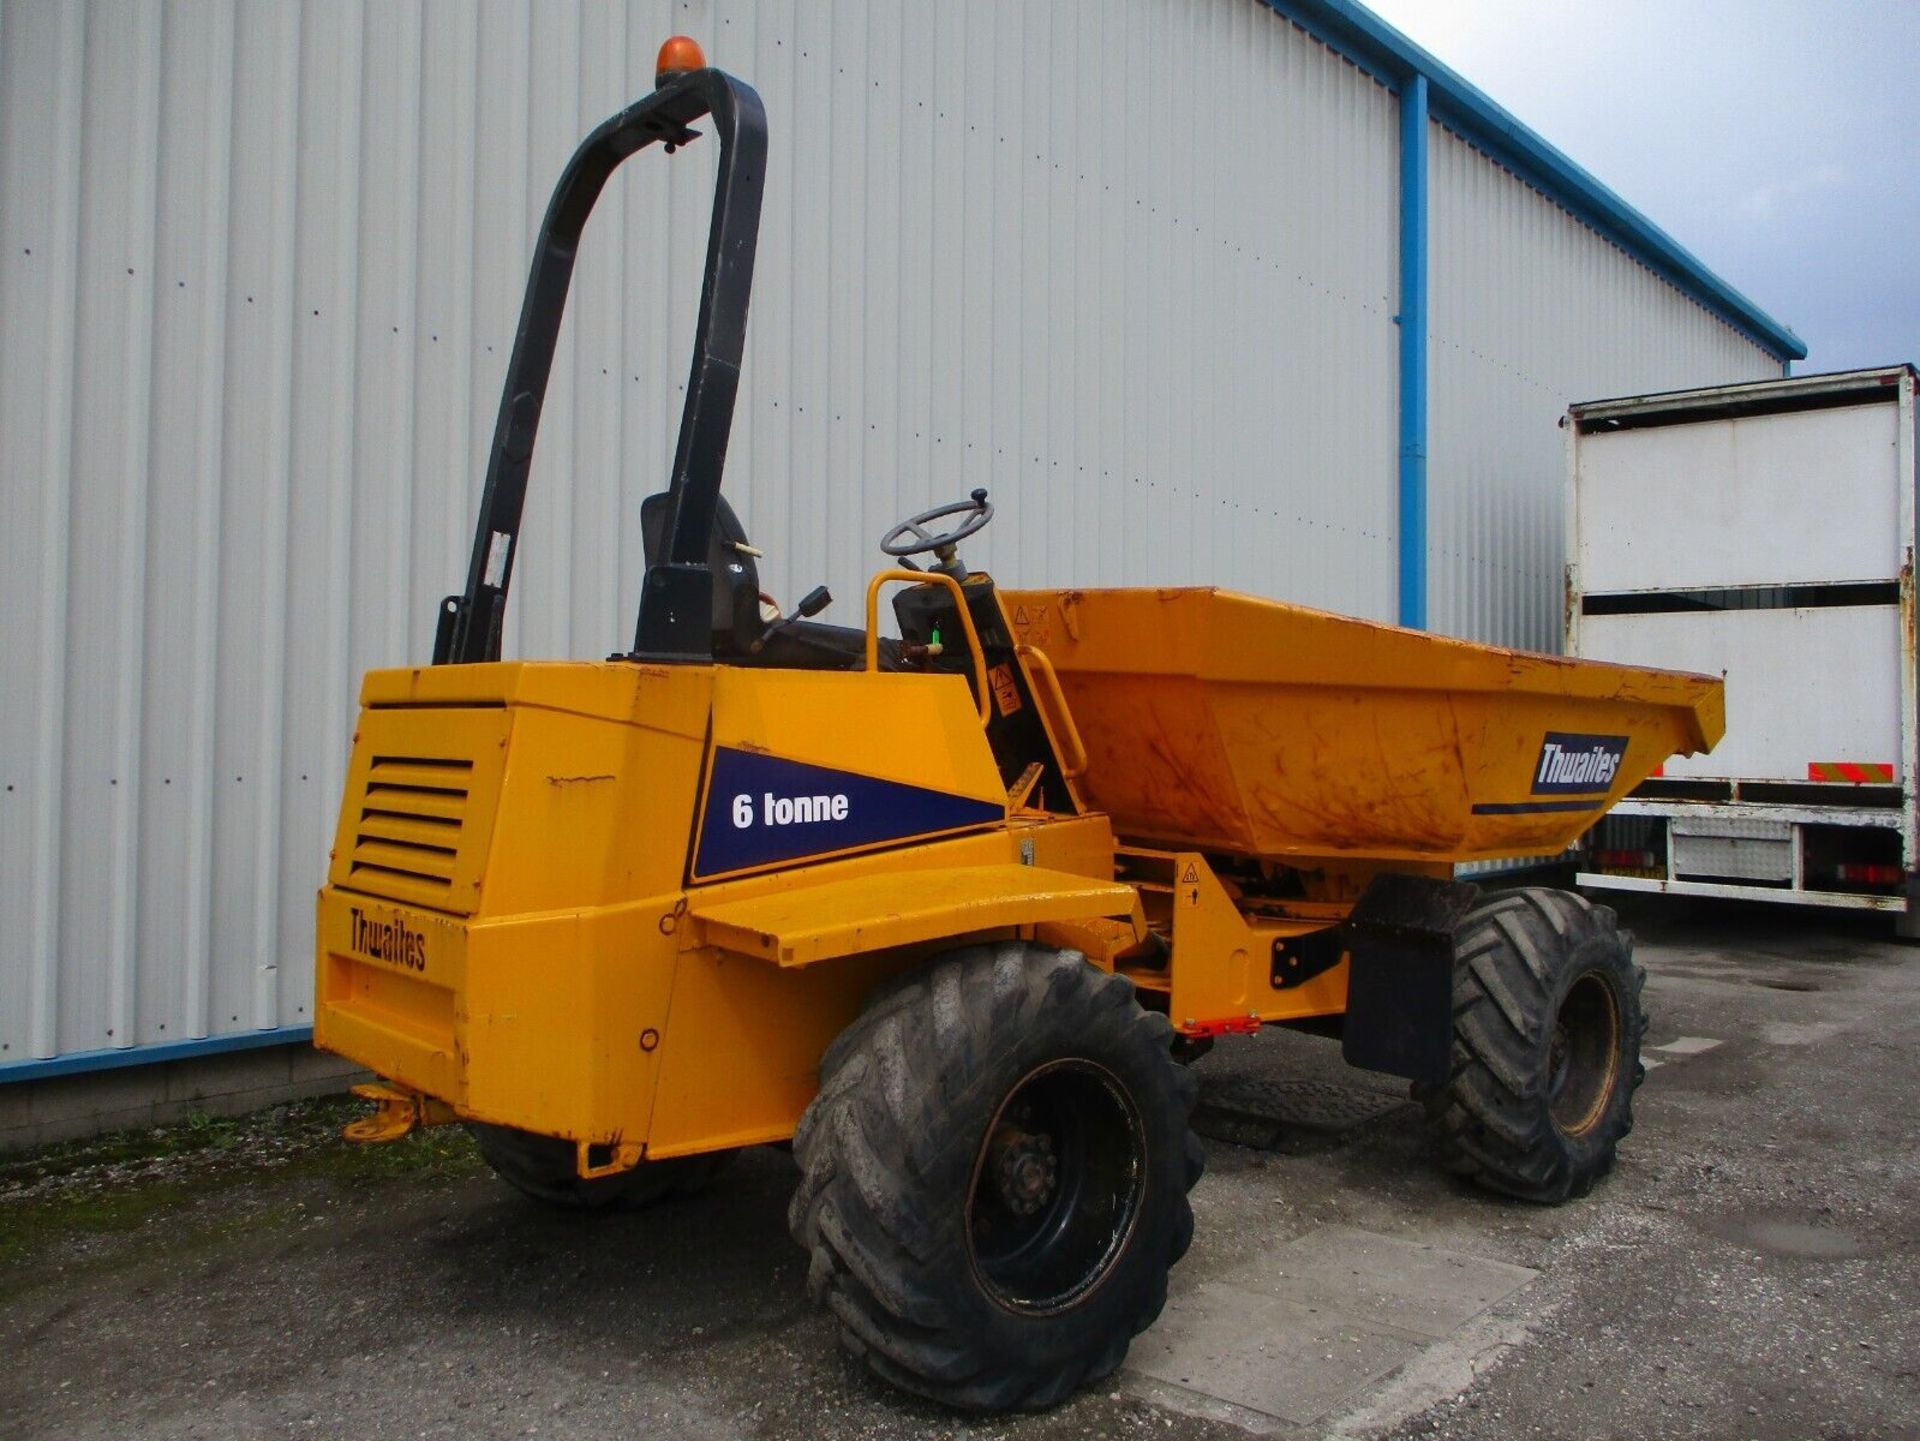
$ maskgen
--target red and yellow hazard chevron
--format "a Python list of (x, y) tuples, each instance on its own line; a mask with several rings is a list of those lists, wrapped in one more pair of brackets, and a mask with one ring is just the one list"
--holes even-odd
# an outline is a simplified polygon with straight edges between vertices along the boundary
[(1806, 777), (1811, 781), (1848, 782), (1858, 784), (1891, 784), (1895, 778), (1895, 766), (1890, 763), (1864, 763), (1840, 761), (1809, 761)]

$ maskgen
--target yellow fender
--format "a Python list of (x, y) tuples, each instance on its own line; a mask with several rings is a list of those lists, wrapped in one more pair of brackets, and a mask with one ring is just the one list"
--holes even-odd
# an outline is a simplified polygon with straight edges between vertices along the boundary
[(1020, 864), (992, 864), (860, 875), (743, 899), (692, 902), (698, 943), (794, 969), (837, 958), (1042, 923), (1134, 917), (1138, 903), (1133, 886)]

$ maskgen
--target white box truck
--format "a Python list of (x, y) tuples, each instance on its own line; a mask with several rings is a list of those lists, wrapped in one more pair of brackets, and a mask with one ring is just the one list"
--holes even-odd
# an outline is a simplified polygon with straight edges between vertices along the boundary
[(1895, 912), (1903, 934), (1920, 934), (1920, 848), (1914, 593), (1916, 490), (1915, 369), (1899, 366), (1575, 404), (1566, 418), (1569, 487), (1566, 640), (1569, 655), (1726, 675), (1727, 736), (1712, 754), (1671, 760), (1596, 827), (1583, 844), (1578, 881), (1585, 886), (1748, 898)]

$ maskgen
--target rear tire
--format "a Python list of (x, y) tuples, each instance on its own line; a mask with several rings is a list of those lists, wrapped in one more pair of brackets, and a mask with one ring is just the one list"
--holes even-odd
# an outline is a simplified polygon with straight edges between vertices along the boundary
[(638, 1209), (703, 1188), (739, 1154), (730, 1150), (640, 1164), (632, 1169), (614, 1175), (585, 1179), (577, 1175), (576, 1150), (573, 1142), (502, 1126), (474, 1122), (467, 1125), (485, 1160), (501, 1178), (532, 1199), (557, 1208), (589, 1211)]
[(1186, 1251), (1193, 1230), (1188, 1195), (1204, 1158), (1188, 1124), (1196, 1083), (1171, 1057), (1168, 1019), (1139, 1007), (1129, 982), (1091, 967), (1080, 953), (1008, 941), (956, 951), (883, 990), (829, 1049), (821, 1064), (821, 1089), (794, 1137), (802, 1178), (788, 1213), (793, 1236), (810, 1254), (809, 1291), (834, 1316), (842, 1342), (881, 1379), (957, 1409), (989, 1411), (1045, 1408), (1118, 1368), (1133, 1336), (1153, 1322), (1164, 1306), (1168, 1270)]
[(1632, 1093), (1644, 1076), (1639, 1050), (1647, 1023), (1641, 1000), (1646, 972), (1632, 961), (1632, 936), (1619, 930), (1614, 912), (1565, 890), (1526, 889), (1495, 893), (1468, 914), (1457, 935), (1453, 989), (1454, 1039), (1450, 1080), (1442, 1087), (1417, 1087), (1446, 1167), (1496, 1191), (1535, 1202), (1556, 1203), (1584, 1194), (1613, 1166), (1618, 1142), (1632, 1130)]

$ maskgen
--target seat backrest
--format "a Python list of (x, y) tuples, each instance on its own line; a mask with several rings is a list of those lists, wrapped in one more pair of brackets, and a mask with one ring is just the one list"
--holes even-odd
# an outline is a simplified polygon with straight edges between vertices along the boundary
[[(765, 630), (760, 609), (760, 590), (754, 558), (736, 547), (747, 544), (746, 532), (725, 498), (717, 498), (708, 558), (713, 584), (712, 618), (714, 655), (744, 655)], [(649, 568), (657, 562), (664, 548), (664, 536), (669, 495), (663, 492), (646, 497), (640, 510), (645, 559)]]

